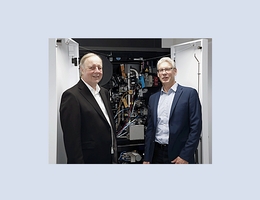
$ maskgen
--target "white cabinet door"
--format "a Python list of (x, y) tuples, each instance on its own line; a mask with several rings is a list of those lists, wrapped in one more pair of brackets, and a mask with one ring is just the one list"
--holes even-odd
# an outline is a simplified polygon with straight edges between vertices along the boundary
[(55, 38), (49, 38), (49, 164), (63, 164), (67, 163), (67, 159), (63, 142), (63, 134), (60, 123), (59, 109), (61, 98), (62, 93), (67, 89), (71, 87), (79, 81), (79, 69), (78, 62), (72, 62), (78, 60), (79, 54), (79, 44), (73, 40), (69, 38), (63, 38), (59, 39)]
[(195, 88), (198, 92), (202, 106), (202, 118), (203, 122), (202, 129), (202, 135), (201, 140), (199, 144), (197, 155), (198, 162), (204, 164), (211, 164), (212, 162), (212, 125), (212, 64), (211, 47), (212, 43), (207, 39), (201, 39), (192, 41), (171, 46), (171, 58), (175, 60), (177, 71), (176, 81), (181, 85)]

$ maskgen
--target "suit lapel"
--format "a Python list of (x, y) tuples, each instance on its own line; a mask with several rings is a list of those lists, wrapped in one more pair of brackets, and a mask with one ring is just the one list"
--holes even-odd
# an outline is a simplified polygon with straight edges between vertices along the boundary
[(105, 121), (107, 121), (101, 109), (93, 96), (91, 92), (88, 88), (83, 82), (84, 81), (80, 80), (79, 83), (78, 82), (80, 92), (82, 95), (90, 104), (97, 112)]
[(173, 102), (172, 103), (170, 114), (170, 116), (171, 116), (173, 112), (180, 97), (183, 91), (182, 90), (183, 88), (179, 85), (178, 85), (174, 98)]
[(153, 106), (154, 112), (155, 113), (154, 115), (153, 122), (154, 120), (154, 125), (156, 128), (157, 124), (157, 119), (158, 111), (157, 113), (158, 109), (158, 105), (161, 92), (161, 91), (157, 93), (156, 92), (155, 101), (152, 105), (156, 105), (157, 106)]

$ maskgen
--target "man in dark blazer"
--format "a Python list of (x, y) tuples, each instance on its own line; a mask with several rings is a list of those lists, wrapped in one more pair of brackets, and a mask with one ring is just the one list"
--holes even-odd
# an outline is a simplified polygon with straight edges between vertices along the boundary
[(157, 64), (157, 74), (162, 84), (162, 87), (160, 91), (150, 96), (148, 107), (148, 119), (147, 129), (145, 137), (145, 147), (144, 164), (154, 163), (157, 164), (168, 164), (172, 163), (179, 164), (183, 164), (194, 163), (194, 154), (197, 148), (202, 130), (202, 123), (201, 104), (196, 90), (192, 88), (179, 85), (175, 80), (177, 72), (174, 61), (171, 58), (165, 57), (159, 60)]
[(77, 84), (63, 93), (60, 106), (60, 119), (63, 132), (64, 142), (67, 158), (67, 164), (104, 164), (117, 163), (117, 147), (115, 135), (115, 126), (108, 92), (105, 88), (99, 87), (98, 83), (102, 78), (103, 75), (102, 62), (101, 58), (97, 54), (89, 53), (82, 57), (80, 64), (80, 70), (81, 78)]

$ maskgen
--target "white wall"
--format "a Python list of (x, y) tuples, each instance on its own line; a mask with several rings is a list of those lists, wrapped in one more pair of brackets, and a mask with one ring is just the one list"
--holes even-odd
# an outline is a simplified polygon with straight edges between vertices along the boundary
[(79, 78), (79, 73), (78, 66), (75, 66), (71, 60), (73, 56), (78, 58), (79, 52), (79, 48), (78, 44), (74, 41), (69, 39), (61, 39), (61, 43), (57, 43), (57, 38), (50, 38), (49, 41), (49, 127), (49, 163), (53, 164), (58, 163), (66, 163), (67, 161), (63, 141), (63, 135), (60, 123), (59, 110), (61, 96), (64, 91), (72, 86), (78, 82)]

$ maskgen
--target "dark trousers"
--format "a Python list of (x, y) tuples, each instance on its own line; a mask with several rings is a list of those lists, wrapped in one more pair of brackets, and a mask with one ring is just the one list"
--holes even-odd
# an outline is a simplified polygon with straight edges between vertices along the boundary
[(153, 155), (152, 164), (171, 164), (171, 162), (168, 157), (168, 145), (162, 145), (158, 143), (155, 142), (154, 154)]

